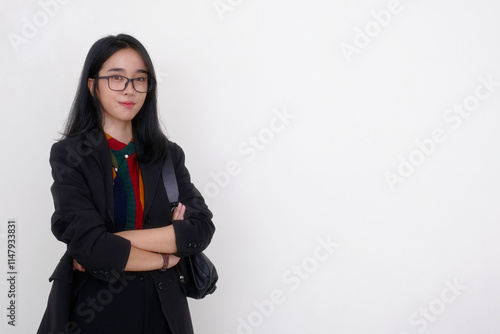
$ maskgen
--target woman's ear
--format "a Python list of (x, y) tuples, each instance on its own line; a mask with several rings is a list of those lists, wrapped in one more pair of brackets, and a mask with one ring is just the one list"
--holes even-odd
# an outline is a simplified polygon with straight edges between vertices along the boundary
[(95, 79), (91, 78), (89, 78), (88, 81), (88, 87), (90, 92), (93, 97), (94, 93), (93, 95), (94, 92), (94, 85)]

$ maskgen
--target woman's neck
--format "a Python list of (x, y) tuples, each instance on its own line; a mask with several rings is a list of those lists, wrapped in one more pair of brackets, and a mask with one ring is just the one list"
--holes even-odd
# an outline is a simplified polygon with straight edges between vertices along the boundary
[(103, 130), (109, 135), (115, 139), (125, 144), (130, 142), (133, 136), (132, 129), (132, 124), (131, 122), (127, 122), (125, 123), (116, 124), (105, 123), (103, 126)]

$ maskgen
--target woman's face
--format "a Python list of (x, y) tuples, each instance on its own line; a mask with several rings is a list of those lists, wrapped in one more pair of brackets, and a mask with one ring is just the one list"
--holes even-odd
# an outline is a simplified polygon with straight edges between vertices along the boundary
[[(147, 93), (141, 93), (136, 91), (133, 86), (132, 82), (128, 82), (126, 89), (121, 91), (111, 90), (107, 79), (95, 79), (100, 81), (97, 87), (97, 95), (100, 101), (102, 108), (104, 128), (117, 127), (121, 127), (132, 120), (143, 106)], [(112, 88), (117, 89), (116, 83), (122, 81), (123, 83), (127, 80), (120, 77), (125, 77), (130, 79), (139, 78), (147, 78), (147, 68), (140, 54), (134, 49), (127, 48), (118, 51), (111, 56), (102, 66), (97, 77), (110, 76), (114, 77), (109, 79)], [(94, 79), (89, 78), (88, 84), (90, 91), (93, 92)], [(139, 90), (140, 82), (134, 81), (135, 85)]]

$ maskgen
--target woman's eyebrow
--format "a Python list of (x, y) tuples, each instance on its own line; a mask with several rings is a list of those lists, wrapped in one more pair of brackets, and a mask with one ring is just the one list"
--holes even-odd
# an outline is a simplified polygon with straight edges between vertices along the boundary
[[(122, 68), (112, 68), (107, 71), (108, 72), (121, 72), (126, 71)], [(145, 70), (143, 69), (139, 69), (138, 68), (137, 73), (143, 73), (147, 74), (149, 73)]]
[(112, 68), (107, 71), (108, 72), (114, 72), (112, 71), (117, 72), (124, 71), (124, 69), (120, 68)]

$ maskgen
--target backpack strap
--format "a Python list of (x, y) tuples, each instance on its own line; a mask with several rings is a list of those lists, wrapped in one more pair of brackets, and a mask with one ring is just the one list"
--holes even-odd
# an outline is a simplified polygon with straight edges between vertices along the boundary
[(171, 205), (171, 210), (178, 206), (179, 191), (173, 163), (171, 153), (169, 149), (164, 160), (162, 172), (163, 183), (169, 200)]

